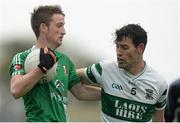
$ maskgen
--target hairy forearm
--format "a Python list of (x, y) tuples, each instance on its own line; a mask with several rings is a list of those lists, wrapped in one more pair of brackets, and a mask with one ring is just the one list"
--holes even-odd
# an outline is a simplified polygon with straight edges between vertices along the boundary
[(72, 94), (73, 92), (75, 96), (80, 100), (100, 100), (101, 98), (101, 88), (96, 85), (93, 84), (87, 80), (84, 73), (85, 69), (86, 68), (79, 68), (81, 69), (76, 69), (76, 73), (79, 75), (80, 79), (80, 83), (75, 86), (72, 90)]
[(21, 97), (23, 96), (32, 89), (37, 82), (39, 79), (40, 81), (40, 79), (43, 74), (39, 68), (36, 68), (34, 69), (30, 72), (29, 73), (22, 76), (23, 75), (15, 75), (11, 80), (11, 92), (14, 97), (15, 99), (16, 97), (16, 99)]
[(100, 87), (96, 87), (88, 85), (82, 84), (81, 82), (77, 84), (71, 88), (71, 91), (74, 96), (79, 100), (92, 100), (90, 101), (100, 100), (101, 96), (101, 89)]
[(100, 100), (101, 98), (101, 89), (102, 88), (88, 85), (83, 85), (84, 87), (84, 91), (85, 92), (81, 93), (81, 100)]

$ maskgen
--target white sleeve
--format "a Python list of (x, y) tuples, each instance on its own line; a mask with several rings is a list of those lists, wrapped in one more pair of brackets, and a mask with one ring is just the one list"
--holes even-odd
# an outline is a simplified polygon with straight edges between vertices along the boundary
[(166, 104), (167, 90), (168, 86), (166, 82), (164, 81), (160, 88), (161, 89), (161, 93), (159, 94), (161, 94), (156, 104), (156, 110), (161, 110), (165, 108)]
[(84, 72), (86, 73), (84, 73), (86, 77), (89, 81), (97, 84), (101, 84), (100, 77), (101, 79), (102, 69), (101, 63), (95, 63), (97, 64), (93, 64), (86, 68)]

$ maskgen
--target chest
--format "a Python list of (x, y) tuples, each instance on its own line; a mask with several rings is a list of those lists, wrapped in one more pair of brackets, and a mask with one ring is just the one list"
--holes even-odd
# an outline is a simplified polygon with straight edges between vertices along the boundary
[(113, 72), (113, 74), (107, 73), (104, 74), (102, 78), (102, 85), (105, 92), (113, 95), (117, 97), (133, 100), (138, 101), (144, 103), (155, 104), (159, 98), (160, 96), (159, 92), (159, 88), (156, 85), (154, 81), (149, 79), (143, 78), (140, 77), (135, 79), (133, 78), (128, 77), (125, 75), (121, 73), (121, 74), (118, 72)]
[(51, 91), (54, 92), (55, 92), (61, 95), (62, 96), (66, 96), (68, 87), (69, 75), (69, 69), (67, 65), (62, 63), (59, 63), (56, 70), (56, 75), (53, 81), (51, 82), (50, 87)]

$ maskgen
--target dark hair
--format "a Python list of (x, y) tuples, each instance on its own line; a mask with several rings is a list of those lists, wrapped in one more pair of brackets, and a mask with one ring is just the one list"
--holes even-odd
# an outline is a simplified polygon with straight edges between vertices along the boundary
[(140, 25), (136, 24), (129, 24), (125, 26), (124, 26), (121, 28), (116, 30), (115, 34), (116, 36), (116, 38), (114, 42), (116, 43), (122, 40), (123, 37), (127, 37), (131, 38), (135, 47), (136, 47), (141, 43), (143, 43), (146, 47), (147, 41), (147, 33)]
[(39, 35), (39, 28), (41, 23), (45, 23), (48, 27), (50, 20), (51, 22), (51, 16), (52, 18), (53, 14), (60, 14), (64, 16), (65, 16), (65, 15), (62, 10), (60, 6), (59, 5), (55, 5), (51, 6), (45, 5), (47, 6), (40, 6), (34, 9), (33, 13), (31, 15), (31, 26), (37, 38)]

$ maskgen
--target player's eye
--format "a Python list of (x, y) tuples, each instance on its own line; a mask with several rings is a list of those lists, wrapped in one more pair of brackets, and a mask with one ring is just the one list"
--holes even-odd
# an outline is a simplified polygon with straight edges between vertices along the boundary
[(129, 46), (125, 45), (120, 45), (116, 44), (116, 49), (119, 49), (120, 48), (124, 50), (128, 50), (129, 48)]
[(123, 50), (128, 50), (130, 48), (126, 45), (122, 45), (124, 46), (121, 46)]
[(64, 23), (58, 23), (57, 26), (59, 28), (63, 27), (64, 25)]

